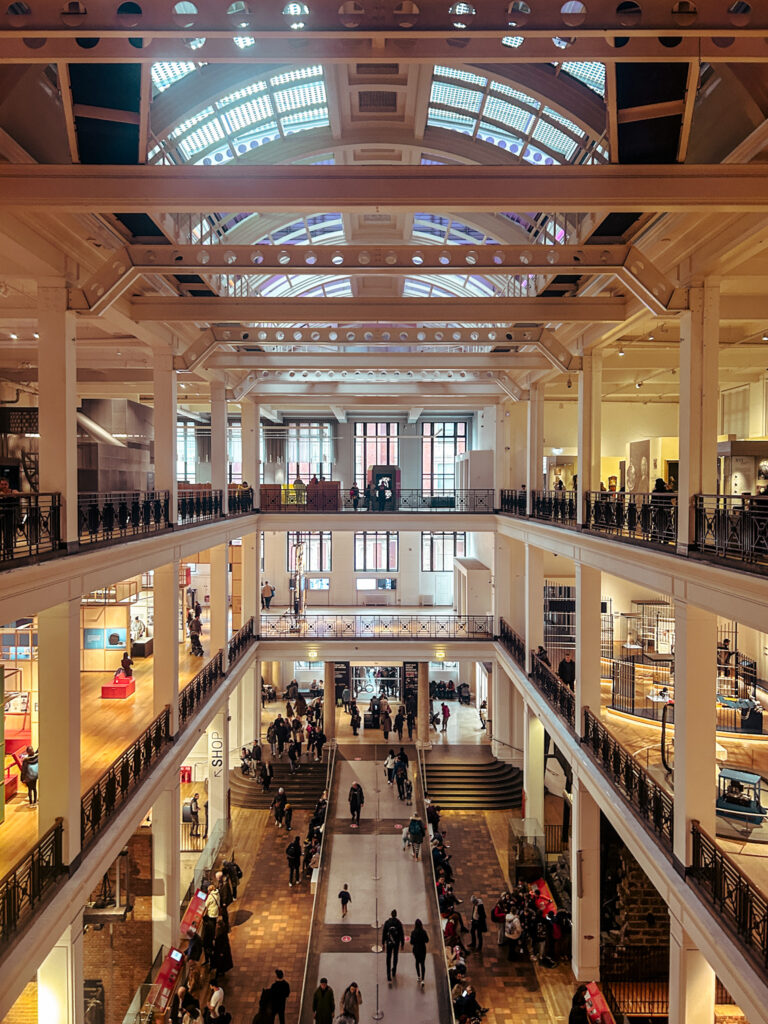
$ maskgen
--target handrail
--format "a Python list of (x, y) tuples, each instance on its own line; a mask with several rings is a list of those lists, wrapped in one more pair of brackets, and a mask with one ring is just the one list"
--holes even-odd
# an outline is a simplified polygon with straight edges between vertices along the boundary
[(498, 639), (512, 655), (519, 667), (525, 670), (526, 662), (526, 649), (525, 640), (502, 618), (500, 618)]
[(59, 550), (61, 542), (60, 526), (61, 522), (61, 495), (57, 492), (26, 492), (7, 496), (0, 496), (0, 562), (16, 562), (20, 560), (36, 560), (40, 555), (53, 554)]
[(78, 496), (78, 536), (81, 545), (97, 544), (150, 534), (170, 529), (170, 490), (144, 491), (137, 489), (127, 491), (81, 492)]
[(623, 492), (590, 492), (585, 493), (585, 519), (583, 528), (591, 532), (606, 533), (618, 538), (674, 547), (677, 541), (678, 519), (678, 496), (676, 492), (627, 493)]
[(535, 652), (531, 652), (531, 670), (530, 677), (538, 689), (570, 727), (575, 732), (575, 695), (568, 685), (563, 683), (549, 666), (545, 665)]
[(6, 944), (16, 932), (34, 917), (34, 908), (42, 902), (60, 876), (67, 873), (67, 868), (63, 863), (63, 818), (56, 818), (54, 823), (0, 880), (0, 946)]
[(717, 913), (719, 918), (725, 921), (731, 931), (735, 933), (747, 953), (764, 973), (768, 968), (768, 895), (753, 882), (734, 861), (701, 826), (695, 819), (691, 824), (692, 846), (692, 862), (686, 873), (686, 879), (697, 892)]
[(617, 787), (647, 830), (657, 841), (666, 854), (671, 858), (673, 849), (674, 803), (672, 797), (655, 782), (650, 775), (639, 763), (610, 733), (589, 708), (585, 706), (583, 743), (595, 762), (606, 777)]
[(393, 638), (400, 640), (492, 640), (494, 636), (494, 616), (440, 614), (408, 615), (369, 613), (362, 611), (356, 614), (342, 615), (310, 615), (302, 617), (296, 622), (292, 615), (260, 615), (259, 632), (260, 640), (309, 638), (328, 639), (368, 639), (379, 640)]

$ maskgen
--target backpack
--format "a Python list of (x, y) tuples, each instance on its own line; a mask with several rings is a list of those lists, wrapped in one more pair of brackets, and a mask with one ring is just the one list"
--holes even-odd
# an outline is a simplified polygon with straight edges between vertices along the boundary
[(412, 840), (418, 843), (422, 841), (424, 837), (424, 828), (420, 820), (412, 820), (409, 825), (409, 834)]
[(384, 940), (386, 945), (393, 946), (397, 946), (399, 941), (397, 926), (392, 918), (390, 918), (385, 927), (384, 932)]

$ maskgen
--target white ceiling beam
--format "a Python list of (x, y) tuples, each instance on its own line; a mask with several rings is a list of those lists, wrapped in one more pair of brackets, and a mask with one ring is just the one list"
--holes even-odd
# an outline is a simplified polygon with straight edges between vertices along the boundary
[(410, 408), (409, 408), (407, 419), (408, 424), (413, 424), (417, 423), (422, 414), (424, 410), (423, 406)]
[(347, 415), (345, 410), (341, 407), (337, 405), (331, 405), (331, 410), (335, 417), (339, 423), (347, 423)]
[(389, 354), (384, 368), (380, 353), (268, 353), (220, 352), (208, 358), (206, 365), (208, 370), (250, 370), (325, 371), (386, 370), (432, 370), (481, 371), (508, 368), (512, 370), (548, 369), (551, 365), (549, 360), (537, 352), (521, 353), (427, 353), (393, 352)]
[(310, 195), (313, 211), (398, 210), (402, 211), (437, 210), (491, 212), (520, 209), (583, 213), (589, 211), (628, 212), (690, 211), (763, 212), (768, 210), (768, 177), (760, 164), (678, 165), (559, 165), (543, 168), (520, 165), (370, 166), (252, 166), (234, 163), (223, 167), (146, 165), (140, 166), (0, 165), (0, 209), (61, 210), (80, 213), (113, 211), (152, 213), (188, 212), (212, 210), (305, 212)]

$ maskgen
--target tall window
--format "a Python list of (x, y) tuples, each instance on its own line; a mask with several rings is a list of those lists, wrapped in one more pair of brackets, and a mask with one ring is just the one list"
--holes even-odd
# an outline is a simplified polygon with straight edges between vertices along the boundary
[(421, 567), (424, 572), (443, 572), (452, 570), (454, 557), (462, 557), (465, 553), (466, 536), (464, 532), (421, 532)]
[(319, 422), (296, 422), (287, 424), (285, 460), (288, 468), (289, 477), (288, 482), (292, 483), (298, 475), (305, 483), (315, 474), (330, 478), (332, 469), (333, 455), (331, 424)]
[(192, 483), (196, 481), (196, 466), (198, 459), (195, 425), (191, 423), (177, 422), (176, 474), (177, 480)]
[(467, 451), (467, 421), (456, 422), (422, 422), (422, 489), (428, 493), (445, 490), (455, 490), (455, 457)]
[(229, 482), (240, 483), (242, 480), (242, 427), (240, 423), (231, 425), (227, 427), (227, 441), (228, 475)]
[(296, 544), (304, 542), (304, 571), (308, 572), (331, 571), (332, 547), (332, 535), (330, 531), (321, 531), (302, 532), (288, 531), (287, 536), (287, 568), (290, 573), (295, 572)]
[(355, 571), (398, 571), (399, 541), (399, 534), (395, 531), (364, 531), (355, 533), (354, 566)]
[(356, 484), (362, 488), (366, 481), (367, 468), (376, 465), (398, 465), (399, 457), (399, 426), (397, 422), (355, 422), (355, 462), (354, 475)]

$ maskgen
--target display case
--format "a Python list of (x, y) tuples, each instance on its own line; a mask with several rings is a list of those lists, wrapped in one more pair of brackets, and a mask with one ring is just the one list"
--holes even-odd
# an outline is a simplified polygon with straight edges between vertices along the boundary
[(730, 496), (739, 496), (745, 494), (761, 495), (768, 494), (768, 441), (733, 440), (717, 443), (718, 465), (718, 485), (719, 493)]

